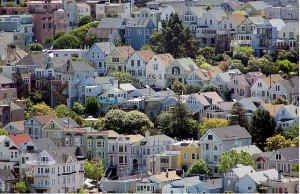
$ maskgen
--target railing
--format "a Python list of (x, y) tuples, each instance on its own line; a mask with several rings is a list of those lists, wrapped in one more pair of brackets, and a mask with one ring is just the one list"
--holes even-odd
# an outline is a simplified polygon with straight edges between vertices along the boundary
[(47, 189), (51, 186), (50, 185), (38, 184), (30, 184), (30, 188), (31, 187), (35, 189), (40, 189), (38, 188), (43, 189)]
[(26, 161), (26, 164), (29, 165), (52, 165), (56, 163), (53, 161)]

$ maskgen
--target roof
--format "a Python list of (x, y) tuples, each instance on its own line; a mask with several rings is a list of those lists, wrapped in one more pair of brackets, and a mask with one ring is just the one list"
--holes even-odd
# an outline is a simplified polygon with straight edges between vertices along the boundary
[(148, 63), (152, 58), (154, 55), (153, 51), (149, 50), (143, 50), (139, 51), (136, 51), (135, 53), (142, 58), (144, 62)]
[(36, 146), (38, 150), (43, 151), (47, 149), (58, 149), (58, 147), (56, 145), (51, 139), (47, 138), (41, 138), (37, 139), (32, 139), (31, 142)]
[(198, 1), (197, 2), (197, 6), (207, 6), (208, 4), (212, 6), (221, 6), (221, 2), (222, 3), (225, 1), (223, 0), (200, 0)]
[(249, 20), (253, 22), (252, 23), (259, 25), (264, 23), (264, 18), (263, 17), (255, 16), (253, 17), (248, 17)]
[(237, 176), (240, 178), (241, 178), (246, 174), (248, 174), (252, 172), (256, 172), (255, 171), (252, 166), (246, 166), (239, 164), (237, 164), (236, 167), (235, 167), (228, 171), (233, 171), (236, 175)]
[(63, 59), (54, 58), (56, 59), (54, 59), (47, 54), (28, 54), (26, 56), (16, 63), (16, 66), (20, 65), (21, 66), (30, 66), (35, 65), (35, 67), (41, 68), (45, 68), (47, 65), (47, 63), (50, 59), (52, 62), (50, 65), (50, 67), (61, 67), (65, 63)]
[[(169, 171), (167, 172), (161, 172), (161, 173), (157, 175), (154, 175), (152, 176), (159, 180), (163, 182), (169, 181), (180, 178), (176, 173), (176, 171)], [(168, 177), (166, 176), (167, 174), (168, 172)]]
[(65, 128), (65, 127), (69, 128), (73, 128), (80, 127), (71, 117), (62, 117), (64, 118), (59, 118), (53, 119), (61, 128)]
[(8, 123), (13, 126), (20, 131), (24, 131), (24, 122), (26, 121), (22, 120), (20, 121), (16, 121)]
[(125, 137), (129, 139), (130, 143), (135, 143), (143, 139), (145, 137), (139, 134), (135, 134), (137, 135), (126, 135)]
[(272, 87), (276, 82), (283, 80), (282, 76), (279, 74), (275, 74), (271, 75), (267, 76), (269, 77), (260, 78), (260, 80), (262, 80), (265, 85), (267, 85), (268, 88)]
[(33, 116), (32, 119), (36, 120), (38, 122), (42, 125), (44, 125), (48, 123), (51, 119), (55, 119), (56, 118), (52, 115), (42, 115), (38, 116)]
[(236, 0), (237, 1), (233, 0), (229, 0), (231, 1), (227, 1), (228, 6), (229, 6), (235, 11), (241, 10), (242, 7), (241, 2), (240, 2)]
[(175, 5), (170, 5), (175, 11), (179, 16), (183, 15), (183, 14), (187, 7), (185, 6), (187, 5), (181, 5), (173, 4)]
[(206, 11), (203, 7), (199, 6), (195, 7), (190, 7), (190, 8), (198, 17), (204, 15)]
[(204, 181), (200, 184), (209, 189), (217, 189), (222, 187), (222, 180), (224, 179), (220, 178), (215, 178), (217, 179), (209, 179), (205, 181)]
[(90, 7), (91, 6), (85, 3), (76, 3), (76, 6), (79, 7), (88, 7), (86, 6)]
[(287, 80), (283, 80), (279, 81), (279, 84), (288, 92), (286, 93), (291, 93), (293, 88), (298, 85), (299, 85), (299, 77), (294, 77), (292, 78), (291, 78)]
[(22, 59), (23, 58), (29, 54), (25, 51), (21, 49), (16, 49), (15, 53), (16, 51), (16, 55), (18, 55), (18, 57)]
[(14, 143), (18, 148), (21, 144), (29, 142), (31, 139), (31, 137), (26, 133), (22, 133), (24, 134), (12, 134), (7, 136), (14, 142)]
[(299, 147), (291, 148), (293, 147), (288, 147), (286, 148), (281, 148), (276, 151), (278, 151), (288, 160), (295, 160), (295, 159), (299, 160)]
[(284, 107), (284, 104), (278, 104), (274, 105), (269, 103), (265, 103), (263, 102), (260, 104), (261, 108), (262, 108), (270, 113), (271, 116), (274, 116), (283, 105)]
[(95, 43), (95, 45), (96, 45), (102, 49), (102, 50), (106, 55), (110, 54), (113, 49), (115, 49), (115, 45), (111, 42), (102, 42), (98, 43)]
[(95, 72), (95, 69), (90, 65), (87, 62), (83, 61), (76, 61), (68, 60), (64, 65), (56, 69), (57, 72), (66, 73), (70, 73), (72, 74), (76, 72)]
[(11, 173), (11, 170), (9, 169), (0, 169), (0, 179), (4, 182), (5, 182)]
[(244, 6), (247, 4), (250, 4), (254, 9), (259, 10), (263, 9), (269, 6), (268, 5), (268, 4), (262, 1), (251, 1), (247, 2)]
[(247, 76), (243, 74), (241, 75), (236, 75), (232, 78), (238, 79), (237, 80), (243, 84), (241, 85), (248, 86), (251, 84), (247, 81), (246, 77)]
[(6, 137), (6, 135), (0, 135), (0, 144)]
[(195, 93), (190, 95), (193, 97), (198, 101), (204, 106), (209, 106), (210, 104), (206, 98), (202, 95), (200, 95), (199, 93)]
[(111, 29), (111, 28), (102, 29), (96, 28), (90, 28), (88, 33), (91, 35), (95, 35), (96, 36), (100, 39), (109, 39), (111, 36), (113, 32)]
[(292, 31), (290, 30), (298, 32), (299, 28), (299, 21), (295, 22), (287, 22), (281, 29), (282, 31), (287, 30), (288, 31)]
[(60, 164), (62, 163), (66, 163), (68, 158), (70, 157), (74, 160), (76, 161), (77, 159), (76, 155), (77, 156), (84, 156), (84, 155), (80, 147), (72, 146), (68, 146), (66, 147), (61, 147), (57, 149), (48, 149), (44, 150), (56, 161), (56, 163)]
[(129, 91), (133, 91), (137, 89), (130, 83), (122, 83), (124, 84), (119, 84), (119, 87), (124, 91), (128, 92)]
[(105, 18), (101, 19), (101, 20), (98, 26), (96, 27), (99, 28), (116, 28), (116, 29), (121, 27), (124, 23), (125, 19), (123, 18)]
[(141, 140), (140, 141), (135, 143), (134, 145), (138, 146), (143, 145), (167, 145), (175, 142), (176, 141), (172, 138), (166, 135), (162, 134), (163, 135), (146, 136)]
[(1, 74), (0, 75), (0, 84), (10, 84), (15, 82), (11, 79), (9, 78), (8, 78)]
[(189, 56), (188, 58), (184, 58), (176, 59), (173, 61), (172, 60), (172, 64), (177, 62), (182, 66), (185, 71), (191, 71), (195, 69), (199, 69), (199, 68), (195, 63)]
[(155, 56), (162, 62), (161, 64), (167, 67), (172, 63), (174, 59), (173, 57), (170, 53), (167, 53), (163, 54), (156, 54)]
[(218, 21), (222, 21), (227, 15), (222, 9), (218, 10), (209, 10), (208, 12), (212, 13), (212, 16), (213, 14)]
[(95, 80), (95, 84), (112, 84), (113, 80), (117, 78), (114, 77), (96, 77)]
[(108, 130), (104, 132), (107, 132), (109, 138), (110, 137), (115, 137), (115, 138), (119, 136), (120, 135), (116, 132), (112, 130)]
[(218, 76), (226, 82), (229, 82), (231, 79), (231, 77), (229, 73), (227, 72), (218, 74), (216, 75), (220, 75)]
[(120, 47), (116, 47), (115, 50), (120, 53), (120, 54), (124, 59), (128, 59), (135, 51), (131, 46), (122, 46)]
[(289, 112), (290, 115), (294, 118), (299, 118), (299, 109), (298, 111), (299, 107), (298, 106), (290, 105), (285, 105), (280, 108), (284, 108), (287, 112)]
[(251, 138), (251, 136), (247, 130), (245, 128), (238, 125), (234, 125), (230, 126), (223, 127), (215, 128), (208, 129), (212, 132), (217, 136), (220, 141), (227, 141), (231, 140), (240, 139)]
[(277, 31), (281, 30), (281, 28), (285, 26), (285, 22), (281, 19), (272, 19), (268, 20), (264, 20), (268, 22), (272, 25), (272, 26), (277, 28)]
[(146, 27), (150, 21), (152, 19), (148, 18), (132, 18), (128, 20), (126, 24), (126, 28), (129, 27), (133, 28), (140, 27)]
[(199, 178), (199, 176), (195, 176), (191, 177), (185, 177), (179, 180), (176, 180), (170, 183), (172, 186), (177, 187), (181, 187), (185, 186), (186, 187), (190, 187), (200, 183), (202, 183), (202, 182)]
[(246, 18), (244, 15), (236, 14), (231, 14), (227, 17), (231, 18), (233, 22), (237, 24), (238, 27)]
[(242, 151), (245, 152), (249, 153), (251, 156), (255, 154), (258, 154), (263, 152), (255, 145), (250, 145), (248, 146), (242, 146), (233, 148), (231, 149), (237, 151), (237, 153), (241, 153)]
[(216, 92), (202, 92), (204, 93), (200, 93), (200, 95), (204, 96), (209, 103), (212, 104), (217, 104), (224, 101), (223, 100)]

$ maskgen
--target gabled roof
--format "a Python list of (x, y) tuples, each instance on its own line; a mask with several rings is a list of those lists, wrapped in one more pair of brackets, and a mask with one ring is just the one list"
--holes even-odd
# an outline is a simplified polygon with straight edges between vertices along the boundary
[(58, 127), (65, 128), (72, 128), (81, 127), (70, 117), (62, 117), (64, 118), (59, 118), (53, 119), (55, 123), (56, 123), (60, 126)]
[(264, 18), (263, 17), (255, 16), (253, 17), (248, 17), (249, 20), (253, 22), (251, 23), (257, 24), (255, 25), (260, 25), (264, 23)]
[(147, 63), (151, 60), (154, 55), (153, 51), (149, 50), (142, 50), (134, 52), (143, 59), (143, 61)]
[(179, 180), (174, 180), (174, 181), (170, 183), (172, 187), (190, 187), (200, 183), (202, 183), (202, 182), (199, 177), (200, 176), (193, 176), (191, 177), (185, 177)]
[(204, 15), (206, 11), (203, 7), (199, 6), (195, 7), (190, 7), (190, 8), (194, 13), (195, 15), (199, 17), (200, 16)]
[(9, 169), (0, 169), (0, 179), (4, 182), (6, 182), (7, 178), (11, 175), (9, 174), (13, 174), (11, 170)]
[(161, 64), (167, 67), (172, 63), (174, 59), (172, 55), (170, 53), (167, 53), (163, 54), (156, 54), (155, 56), (162, 62)]
[(51, 119), (55, 119), (56, 118), (52, 115), (42, 115), (38, 116), (33, 116), (32, 119), (36, 120), (38, 122), (42, 125), (44, 125), (48, 123)]
[(124, 23), (125, 19), (123, 18), (105, 18), (101, 19), (101, 20), (98, 26), (96, 27), (99, 28), (111, 28), (116, 29), (121, 27)]
[[(176, 171), (170, 171), (166, 172), (161, 172), (160, 174), (154, 175), (152, 176), (154, 177), (162, 182), (170, 181), (176, 179), (180, 178), (176, 173)], [(168, 178), (167, 176), (168, 173)]]
[(269, 112), (271, 116), (274, 116), (283, 105), (284, 107), (284, 104), (278, 104), (274, 105), (269, 103), (266, 103), (262, 102), (260, 106), (260, 107)]
[(231, 149), (237, 151), (237, 153), (241, 153), (242, 151), (245, 152), (249, 153), (251, 156), (255, 154), (259, 154), (263, 152), (255, 145), (250, 145), (248, 146), (242, 146), (233, 148)]
[(219, 10), (209, 10), (208, 12), (212, 13), (212, 16), (213, 14), (215, 18), (220, 22), (228, 15), (221, 9)]
[(143, 139), (135, 143), (134, 145), (138, 146), (141, 145), (151, 145), (149, 146), (158, 145), (167, 145), (172, 143), (176, 141), (172, 138), (166, 135), (163, 134), (161, 135), (145, 136)]
[(108, 138), (116, 138), (120, 135), (118, 133), (113, 130), (106, 130), (108, 131), (104, 131), (108, 134)]
[(281, 148), (276, 151), (278, 151), (288, 160), (299, 160), (299, 147), (291, 148), (293, 147), (288, 147), (286, 148)]
[(229, 82), (231, 78), (231, 77), (228, 72), (223, 73), (217, 74), (218, 76), (226, 82)]
[(79, 7), (89, 7), (91, 6), (85, 3), (76, 3), (76, 6)]
[(247, 130), (245, 128), (238, 125), (234, 125), (230, 126), (223, 127), (215, 128), (208, 129), (215, 134), (220, 141), (227, 141), (231, 140), (240, 139), (251, 138), (251, 136)]
[(121, 89), (126, 92), (131, 91), (133, 91), (137, 89), (130, 83), (122, 83), (124, 84), (119, 84), (120, 89)]
[(277, 31), (280, 31), (283, 26), (284, 28), (285, 22), (281, 19), (271, 19), (266, 21), (269, 22), (272, 26), (277, 28)]
[(63, 66), (65, 62), (64, 59), (61, 59), (57, 58), (53, 59), (53, 58), (48, 55), (50, 54), (31, 54), (27, 55), (15, 64), (18, 66), (30, 66), (35, 65), (35, 67), (40, 68), (46, 68), (47, 64), (48, 61), (51, 60), (50, 66), (51, 68), (55, 68)]
[(299, 32), (299, 21), (295, 22), (288, 22), (282, 27), (280, 31), (292, 31), (290, 32), (294, 31)]
[(187, 8), (186, 5), (181, 5), (173, 4), (175, 5), (170, 5), (175, 11), (179, 16), (180, 18), (182, 16), (184, 12)]
[(127, 138), (128, 138), (130, 142), (131, 143), (135, 143), (143, 139), (145, 137), (139, 134), (135, 134), (137, 135), (127, 135), (125, 136), (127, 140)]
[(212, 104), (217, 104), (224, 101), (223, 100), (218, 94), (219, 93), (213, 92), (202, 92), (204, 93), (200, 93), (200, 95), (204, 96), (209, 103)]
[(215, 179), (209, 179), (202, 182), (201, 181), (201, 186), (202, 184), (205, 188), (210, 189), (217, 189), (222, 188), (222, 183), (223, 179), (221, 178), (217, 178)]
[(22, 120), (20, 121), (16, 121), (8, 123), (9, 126), (9, 124), (13, 126), (17, 129), (21, 131), (24, 131), (24, 122), (26, 121)]
[(243, 4), (245, 3), (240, 2), (236, 0), (230, 0), (226, 2), (228, 6), (232, 8), (234, 11), (238, 11), (241, 10), (242, 6), (241, 3)]
[(214, 105), (225, 111), (229, 111), (233, 108), (231, 107), (236, 103), (234, 102), (220, 102), (217, 104)]
[(68, 146), (66, 147), (61, 147), (57, 149), (46, 149), (45, 151), (59, 164), (66, 163), (69, 157), (70, 157), (75, 161), (79, 160), (78, 159), (77, 156), (81, 156), (82, 159), (84, 159), (84, 155), (80, 147), (72, 146)]
[(274, 74), (272, 75), (267, 76), (269, 77), (260, 78), (261, 81), (269, 88), (273, 86), (276, 82), (283, 80), (282, 76), (279, 74)]
[(209, 5), (214, 6), (221, 6), (221, 2), (222, 3), (225, 1), (223, 0), (200, 0), (198, 1), (197, 2), (197, 6), (205, 6)]
[[(151, 21), (149, 20), (153, 21), (149, 18), (132, 18), (128, 20), (126, 24), (126, 27), (135, 28), (141, 28), (141, 27), (145, 28), (148, 24)], [(154, 22), (153, 25), (155, 25)]]
[(122, 46), (120, 47), (116, 47), (115, 49), (124, 59), (128, 59), (135, 51), (131, 46)]
[(184, 58), (176, 59), (172, 61), (171, 66), (172, 64), (176, 64), (176, 63), (182, 66), (185, 71), (191, 71), (195, 69), (199, 69), (199, 68), (195, 63), (189, 56), (188, 58)]
[(3, 75), (0, 74), (0, 84), (10, 84), (15, 82), (11, 79), (9, 78), (8, 78)]
[(231, 14), (227, 17), (231, 18), (232, 21), (238, 26), (247, 18), (243, 15), (237, 14)]
[(76, 72), (93, 72), (97, 71), (86, 62), (84, 61), (76, 61), (68, 60), (64, 65), (56, 69), (57, 72), (65, 73), (69, 73), (72, 74)]
[(287, 80), (282, 80), (278, 82), (288, 93), (291, 93), (293, 88), (299, 84), (299, 77), (295, 77), (291, 78)]
[(31, 137), (26, 133), (22, 133), (24, 134), (12, 134), (7, 136), (14, 142), (14, 143), (18, 148), (21, 144), (29, 142), (31, 139)]
[(233, 80), (234, 79), (238, 80), (238, 82), (242, 83), (242, 85), (246, 86), (250, 86), (250, 84), (246, 78), (246, 75), (242, 74), (244, 75), (236, 75), (231, 79)]
[(100, 84), (98, 85), (105, 84), (112, 84), (113, 80), (117, 78), (113, 77), (96, 77), (95, 80), (95, 84)]
[(193, 93), (195, 94), (191, 94), (191, 96), (201, 103), (203, 106), (209, 106), (210, 104), (206, 98), (202, 95), (201, 95), (198, 93)]
[(36, 146), (38, 150), (43, 151), (47, 149), (58, 149), (58, 147), (56, 145), (51, 139), (47, 138), (41, 138), (37, 139), (32, 139), (31, 142)]
[[(209, 67), (205, 69), (197, 69), (193, 71), (203, 80), (209, 80), (214, 78), (218, 75), (222, 74), (224, 72), (217, 66), (213, 66)], [(230, 81), (230, 76), (229, 79)]]
[(269, 6), (267, 5), (269, 4), (264, 3), (266, 2), (260, 1), (251, 1), (247, 2), (244, 6), (247, 4), (250, 4), (253, 8), (257, 10), (261, 10)]
[(282, 109), (284, 109), (294, 118), (299, 118), (299, 107), (292, 105), (285, 105), (283, 106), (282, 106), (276, 114)]

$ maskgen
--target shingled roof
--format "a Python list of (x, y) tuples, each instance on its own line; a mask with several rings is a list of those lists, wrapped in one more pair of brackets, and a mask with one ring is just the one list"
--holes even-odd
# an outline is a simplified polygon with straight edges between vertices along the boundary
[(228, 141), (238, 139), (244, 139), (253, 137), (249, 134), (249, 133), (245, 128), (238, 125), (234, 125), (230, 126), (216, 128), (213, 128), (209, 129), (211, 132), (215, 134), (220, 141)]

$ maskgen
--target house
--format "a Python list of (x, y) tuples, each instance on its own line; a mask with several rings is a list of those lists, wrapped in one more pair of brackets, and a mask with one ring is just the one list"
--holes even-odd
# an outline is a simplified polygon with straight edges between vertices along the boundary
[(168, 68), (174, 60), (173, 56), (169, 53), (165, 53), (167, 54), (158, 54), (154, 55), (150, 61), (148, 63), (146, 67), (146, 73), (147, 85), (156, 88), (166, 88), (167, 86), (167, 70)]
[(167, 86), (170, 88), (174, 81), (178, 81), (184, 84), (186, 83), (186, 79), (194, 70), (198, 70), (199, 68), (192, 59), (188, 57), (189, 58), (182, 58), (173, 60), (169, 66), (167, 68), (166, 78), (167, 80)]
[(56, 50), (52, 50), (52, 55), (48, 55), (51, 56), (53, 55), (53, 58), (57, 58), (66, 60), (71, 59), (74, 57), (75, 58), (84, 58), (82, 59), (86, 58), (85, 53), (86, 53), (86, 49), (54, 49)]
[(165, 151), (165, 152), (147, 156), (147, 170), (153, 174), (160, 174), (160, 173), (168, 171), (170, 169), (180, 169), (181, 167), (181, 158), (180, 151)]
[(205, 14), (206, 10), (202, 7), (198, 6), (199, 7), (188, 7), (183, 13), (183, 25), (188, 28), (194, 33), (196, 33), (196, 29), (198, 26), (199, 21), (204, 14)]
[(285, 24), (283, 20), (279, 19), (265, 19), (263, 24), (259, 25), (253, 32), (252, 37), (252, 47), (255, 51), (255, 55), (257, 56), (261, 56), (265, 53), (271, 54), (275, 54), (275, 42), (277, 38), (278, 31), (280, 31)]
[(270, 115), (274, 117), (274, 116), (283, 105), (284, 107), (284, 104), (277, 104), (275, 105), (274, 103), (274, 105), (270, 103), (261, 103), (259, 107), (258, 108), (262, 110), (268, 111), (270, 114)]
[(169, 171), (158, 173), (160, 174), (153, 175), (149, 177), (145, 178), (142, 179), (141, 182), (137, 183), (136, 186), (136, 191), (140, 193), (161, 193), (162, 191), (162, 187), (176, 179), (180, 179), (180, 178), (176, 173), (176, 171), (172, 171), (167, 170)]
[(299, 149), (298, 147), (296, 148), (289, 147), (285, 148), (281, 148), (275, 151), (264, 152), (255, 154), (253, 155), (253, 159), (255, 162), (255, 169), (258, 171), (266, 170), (271, 169), (275, 169), (278, 171), (283, 171), (283, 174), (288, 175), (292, 169), (293, 165), (298, 163), (299, 161)]
[(150, 18), (133, 18), (128, 20), (125, 26), (125, 33), (124, 37), (125, 41), (125, 45), (130, 46), (132, 46), (134, 50), (140, 50), (141, 47), (146, 44), (150, 44), (150, 38), (154, 33), (156, 31), (156, 27), (154, 21)]
[(204, 160), (209, 166), (211, 168), (212, 172), (214, 175), (218, 175), (219, 172), (216, 166), (219, 161), (219, 157), (223, 152), (228, 151), (232, 148), (242, 146), (248, 146), (252, 144), (252, 138), (251, 136), (246, 129), (238, 125), (235, 125), (231, 126), (223, 127), (208, 129), (206, 133), (201, 137), (200, 142), (200, 151), (201, 149), (200, 159)]
[(29, 119), (25, 121), (23, 125), (24, 125), (24, 132), (28, 134), (32, 139), (38, 139), (42, 137), (42, 129), (50, 120), (56, 118), (52, 115), (43, 115), (39, 116), (33, 116), (29, 118)]
[(221, 10), (221, 6), (222, 2), (225, 2), (221, 0), (203, 0), (201, 1), (197, 1), (194, 3), (191, 2), (191, 3), (187, 5), (192, 6), (199, 6), (205, 9), (207, 5), (211, 5), (213, 11), (214, 10)]
[(130, 93), (127, 97), (127, 107), (130, 108), (137, 108), (137, 110), (145, 110), (145, 100), (149, 97), (156, 93), (153, 89), (149, 87), (149, 88), (138, 89)]
[(295, 124), (299, 124), (299, 107), (292, 105), (284, 105), (278, 110), (274, 116), (274, 118), (277, 124), (277, 127), (281, 127), (284, 130), (286, 130), (290, 128)]
[(86, 53), (86, 59), (89, 61), (93, 62), (94, 66), (98, 73), (99, 74), (104, 74), (106, 71), (106, 59), (107, 55), (109, 55), (111, 51), (115, 49), (115, 45), (111, 42), (102, 42), (98, 43), (95, 43)]
[(91, 12), (90, 5), (89, 5), (86, 3), (75, 3), (75, 23), (77, 26), (79, 21), (82, 17), (87, 16), (91, 16)]
[(16, 174), (12, 171), (8, 169), (0, 169), (0, 192), (7, 193), (15, 192), (13, 191), (13, 187), (14, 189), (16, 182), (17, 184), (17, 178)]
[(174, 96), (169, 96), (167, 97), (166, 97), (164, 101), (161, 103), (162, 109), (161, 107), (162, 112), (167, 112), (171, 110), (171, 108), (173, 108), (176, 104), (178, 101), (178, 97)]
[(292, 90), (292, 100), (293, 98), (292, 102), (295, 106), (299, 106), (299, 84), (297, 84)]
[(169, 19), (171, 14), (173, 14), (177, 13), (180, 19), (181, 17), (182, 19), (183, 14), (187, 7), (185, 6), (187, 5), (175, 4), (171, 4), (173, 5), (168, 5), (162, 12), (160, 19), (161, 21), (163, 20), (167, 20)]
[(299, 10), (298, 6), (294, 6), (289, 5), (285, 6), (269, 6), (265, 8), (264, 9), (264, 14), (267, 16), (271, 16), (273, 20), (274, 19), (281, 19), (285, 21), (286, 22), (293, 21), (297, 21), (299, 17)]
[(148, 171), (147, 161), (149, 158), (148, 156), (165, 152), (167, 149), (167, 145), (172, 144), (176, 141), (172, 138), (165, 135), (158, 135), (150, 136), (150, 132), (145, 132), (145, 137), (141, 140), (130, 145), (131, 151), (131, 158), (133, 165), (134, 163), (133, 170), (134, 171)]
[(0, 88), (0, 100), (10, 100), (14, 101), (17, 100), (17, 89), (15, 88)]
[(20, 106), (14, 102), (9, 100), (3, 100), (1, 101), (0, 102), (0, 126), (2, 127), (6, 126), (9, 122), (20, 121), (25, 119), (25, 115), (24, 108)]
[(268, 91), (269, 95), (269, 100), (272, 101), (278, 98), (279, 97), (281, 97), (288, 101), (290, 103), (294, 102), (293, 95), (293, 88), (295, 88), (298, 84), (299, 86), (299, 77), (294, 77), (286, 80), (280, 79), (282, 80), (279, 80), (274, 83), (273, 83), (272, 87), (270, 87)]
[(2, 128), (9, 132), (9, 134), (19, 134), (24, 133), (25, 128), (24, 127), (24, 122), (26, 121), (22, 120), (24, 121), (16, 121), (8, 123), (7, 125)]
[(144, 176), (150, 176), (146, 173), (145, 173), (141, 176), (136, 176), (138, 175), (130, 176), (125, 176), (118, 178), (120, 179), (113, 178), (115, 179), (105, 179), (101, 180), (100, 186), (102, 191), (106, 193), (109, 192), (119, 193), (123, 193), (136, 192), (136, 184), (140, 182)]
[(207, 107), (204, 111), (204, 117), (209, 119), (210, 118), (218, 118), (229, 119), (230, 115), (230, 111), (232, 110), (232, 106), (236, 103), (234, 102), (220, 102), (217, 104), (213, 104)]
[(66, 12), (66, 17), (67, 15), (66, 21), (67, 27), (67, 31), (69, 31), (73, 29), (74, 29), (74, 28), (76, 21), (75, 19), (76, 15), (75, 5), (76, 6), (75, 0), (63, 0), (63, 4), (64, 8), (63, 8)]
[(263, 152), (255, 145), (251, 145), (247, 146), (242, 146), (233, 148), (230, 150), (234, 150), (238, 153), (245, 152), (250, 154), (250, 156), (252, 156), (256, 154), (260, 154)]
[[(299, 36), (299, 21), (295, 22), (288, 22), (279, 30), (277, 34), (277, 38), (275, 41), (275, 49), (276, 53), (281, 51), (284, 50), (294, 50), (299, 48), (298, 45), (297, 41), (298, 41), (297, 37)], [(298, 11), (297, 12), (298, 14)], [(298, 17), (299, 19), (299, 16)]]
[(230, 1), (222, 2), (221, 5), (222, 9), (227, 12), (232, 13), (235, 11), (237, 11), (241, 10), (242, 7), (244, 3), (236, 0), (228, 0)]
[(157, 30), (158, 22), (160, 21), (160, 17), (163, 10), (163, 8), (161, 7), (155, 8), (157, 9), (153, 9), (146, 7), (145, 8), (141, 8), (141, 9), (135, 12), (132, 12), (133, 15), (134, 13), (135, 18), (151, 18), (154, 23), (156, 27)]
[(264, 14), (264, 8), (268, 7), (268, 6), (265, 2), (261, 1), (250, 1), (246, 3), (245, 3), (243, 7), (239, 10), (244, 11), (246, 11), (247, 15), (252, 16), (258, 16), (256, 15), (263, 16)]
[(275, 84), (279, 81), (283, 80), (283, 78), (278, 74), (275, 74), (271, 75), (267, 76), (269, 77), (264, 77), (257, 79), (253, 85), (252, 85), (250, 89), (251, 91), (251, 96), (254, 97), (260, 97), (264, 100), (269, 98), (269, 89)]
[(124, 46), (120, 47), (117, 47), (107, 56), (106, 61), (107, 70), (107, 74), (109, 74), (113, 72), (125, 72), (125, 66), (127, 61), (130, 57), (136, 51), (130, 46)]
[(119, 1), (118, 3), (105, 3), (105, 8), (104, 6), (105, 12), (105, 17), (112, 18), (130, 18), (131, 11), (132, 7), (131, 2), (123, 2)]
[(154, 55), (154, 53), (150, 50), (144, 50), (140, 51), (137, 51), (130, 56), (126, 63), (126, 71), (132, 75), (132, 77), (139, 79), (145, 86), (146, 84), (146, 67), (148, 63), (152, 58)]
[(260, 105), (264, 103), (264, 101), (259, 97), (251, 97), (249, 98), (244, 98), (239, 101), (239, 102), (247, 112), (246, 115), (246, 116), (248, 119), (250, 121), (254, 112), (258, 109)]
[(216, 38), (217, 32), (219, 28), (219, 25), (227, 15), (223, 10), (210, 10), (206, 12), (199, 21), (196, 33), (196, 38), (200, 40), (200, 46), (202, 47), (207, 46), (216, 47)]
[(251, 95), (251, 90), (250, 92), (251, 85), (246, 77), (246, 75), (236, 75), (228, 82), (227, 87), (228, 89), (231, 93), (231, 98), (234, 99), (239, 100), (246, 97), (250, 97)]
[[(204, 69), (196, 69), (192, 71), (190, 75), (187, 76), (186, 81), (187, 85), (204, 85), (209, 84), (210, 81), (219, 75), (220, 75), (224, 72), (217, 66), (211, 66), (211, 67)], [(230, 79), (229, 77), (229, 79), (228, 82)]]

